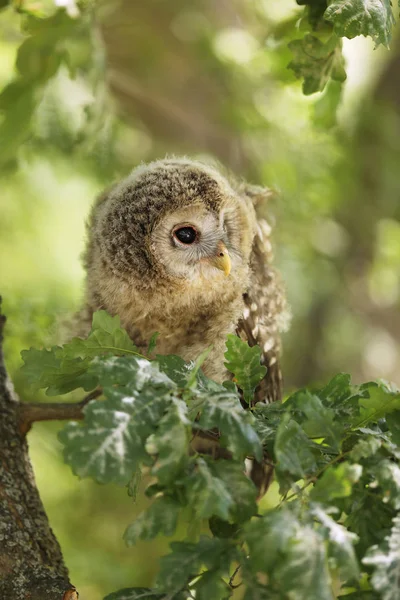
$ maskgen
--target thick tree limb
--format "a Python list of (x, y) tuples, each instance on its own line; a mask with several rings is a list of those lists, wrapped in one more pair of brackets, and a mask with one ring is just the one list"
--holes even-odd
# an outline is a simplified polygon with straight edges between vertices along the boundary
[(91, 401), (101, 395), (101, 390), (97, 389), (90, 393), (80, 403), (29, 403), (19, 402), (18, 408), (19, 420), (19, 429), (22, 434), (26, 434), (29, 430), (34, 422), (38, 421), (59, 420), (82, 420), (84, 416), (83, 408)]
[(70, 583), (59, 545), (51, 529), (36, 487), (32, 468), (29, 460), (27, 440), (20, 430), (20, 404), (13, 390), (5, 369), (2, 350), (2, 335), (6, 317), (0, 315), (0, 598), (6, 600), (76, 600), (78, 596), (75, 589)]

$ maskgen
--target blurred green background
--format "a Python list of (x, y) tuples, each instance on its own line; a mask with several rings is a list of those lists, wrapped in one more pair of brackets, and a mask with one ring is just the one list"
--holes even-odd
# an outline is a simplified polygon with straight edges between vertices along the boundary
[[(35, 15), (57, 19), (56, 5), (65, 7), (75, 24), (65, 31), (58, 21), (39, 38), (41, 54), (27, 51), (22, 66), (23, 78), (16, 79), (15, 62), (17, 50), (27, 34), (21, 28), (25, 15), (7, 7), (0, 14), (0, 88), (17, 80), (7, 108), (9, 123), (0, 112), (0, 288), (8, 321), (5, 346), (7, 365), (18, 393), (26, 400), (46, 399), (28, 389), (19, 373), (21, 349), (57, 343), (61, 325), (81, 304), (84, 274), (79, 260), (84, 244), (84, 221), (95, 195), (140, 162), (175, 153), (216, 161), (240, 177), (275, 188), (281, 193), (268, 209), (268, 217), (275, 223), (274, 244), (277, 264), (283, 274), (293, 315), (291, 329), (284, 337), (283, 367), (286, 392), (306, 384), (322, 382), (341, 370), (351, 373), (356, 383), (380, 377), (399, 383), (400, 293), (400, 45), (395, 37), (391, 49), (374, 48), (371, 39), (344, 40), (348, 79), (343, 87), (332, 81), (324, 92), (304, 97), (300, 84), (286, 67), (292, 58), (286, 43), (298, 35), (296, 24), (302, 9), (292, 0), (192, 0), (149, 0), (142, 2), (103, 0), (79, 16), (74, 0), (39, 0), (21, 3)], [(160, 539), (128, 550), (121, 539), (125, 528), (147, 501), (141, 496), (135, 505), (123, 489), (77, 480), (63, 463), (55, 424), (36, 424), (28, 437), (39, 489), (75, 584), (84, 600), (97, 600), (120, 587), (151, 584), (159, 556), (166, 551), (168, 540)], [(59, 66), (58, 55), (68, 51), (67, 65)], [(264, 502), (274, 502), (274, 488)], [(190, 523), (181, 523), (182, 535)]]

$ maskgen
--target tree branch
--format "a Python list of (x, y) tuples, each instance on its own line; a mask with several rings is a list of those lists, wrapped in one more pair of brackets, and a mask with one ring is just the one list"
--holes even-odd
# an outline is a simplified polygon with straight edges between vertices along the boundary
[(24, 436), (29, 431), (33, 423), (37, 421), (60, 420), (82, 420), (84, 416), (83, 408), (91, 401), (102, 394), (101, 389), (96, 389), (83, 398), (83, 400), (77, 403), (30, 403), (20, 402), (18, 407), (19, 421), (19, 430)]

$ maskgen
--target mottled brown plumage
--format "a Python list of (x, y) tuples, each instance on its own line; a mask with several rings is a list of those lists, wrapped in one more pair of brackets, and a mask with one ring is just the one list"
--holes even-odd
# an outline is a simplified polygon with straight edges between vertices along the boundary
[[(256, 215), (257, 206), (268, 194), (261, 188), (232, 184), (215, 169), (189, 159), (166, 159), (138, 167), (129, 176), (98, 199), (93, 208), (88, 224), (88, 241), (85, 257), (87, 276), (86, 303), (82, 323), (89, 325), (93, 311), (103, 309), (120, 316), (122, 324), (138, 347), (146, 348), (152, 333), (159, 332), (157, 352), (163, 354), (175, 353), (187, 360), (195, 359), (203, 350), (212, 345), (212, 350), (204, 365), (205, 374), (221, 382), (227, 375), (224, 365), (225, 340), (228, 333), (236, 333), (253, 345), (260, 344), (268, 372), (257, 393), (259, 400), (270, 401), (280, 399), (281, 391), (279, 331), (284, 321), (285, 303), (278, 276), (271, 266), (270, 227)], [(182, 227), (189, 227), (189, 234), (197, 235), (194, 244), (181, 243), (177, 236)]]

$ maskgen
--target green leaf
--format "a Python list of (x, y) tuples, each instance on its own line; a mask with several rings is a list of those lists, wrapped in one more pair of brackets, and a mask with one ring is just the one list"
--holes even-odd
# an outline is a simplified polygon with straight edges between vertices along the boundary
[(224, 356), (226, 359), (225, 366), (229, 372), (233, 374), (238, 387), (243, 391), (244, 399), (248, 404), (252, 403), (254, 396), (254, 392), (257, 386), (266, 374), (267, 370), (265, 366), (261, 365), (261, 350), (259, 346), (250, 347), (247, 342), (243, 341), (237, 335), (228, 334), (226, 344), (227, 350)]
[(156, 347), (157, 341), (158, 336), (159, 338), (159, 333), (157, 332), (155, 332), (151, 337), (149, 342), (147, 352), (147, 356), (151, 356)]
[(136, 392), (139, 392), (149, 386), (161, 388), (172, 393), (177, 392), (177, 386), (165, 373), (161, 371), (157, 362), (131, 356), (121, 357), (112, 356), (108, 357), (97, 357), (93, 359), (90, 368), (90, 373), (96, 376), (102, 387), (113, 389), (116, 384), (125, 386)]
[(400, 516), (396, 516), (393, 520), (393, 525), (390, 534), (386, 537), (384, 542), (379, 546), (374, 546), (371, 548), (362, 562), (367, 565), (373, 567), (374, 571), (371, 579), (372, 587), (379, 593), (382, 600), (399, 600), (400, 596)]
[(333, 23), (335, 32), (339, 36), (346, 37), (351, 39), (359, 35), (370, 36), (378, 44), (388, 45), (391, 39), (392, 33), (392, 28), (395, 22), (393, 14), (390, 0), (345, 0), (332, 0), (324, 14), (324, 19)]
[(330, 577), (327, 567), (327, 559), (324, 538), (318, 531), (314, 531), (309, 525), (302, 525), (291, 511), (286, 510), (272, 512), (261, 519), (250, 523), (245, 529), (244, 538), (249, 548), (248, 566), (256, 578), (258, 572), (265, 573), (273, 590), (278, 590), (282, 598), (295, 598), (301, 600), (333, 600)]
[(173, 499), (165, 496), (155, 499), (151, 506), (137, 517), (134, 522), (129, 525), (124, 534), (124, 540), (128, 546), (133, 546), (139, 540), (150, 540), (160, 534), (167, 536), (171, 536), (176, 530), (179, 513), (181, 509), (180, 504)]
[(234, 501), (230, 516), (231, 520), (238, 523), (241, 523), (249, 519), (257, 513), (257, 490), (254, 484), (244, 473), (244, 468), (242, 464), (235, 464), (233, 461), (220, 460), (213, 462), (214, 472), (225, 485)]
[(36, 106), (37, 101), (36, 97), (38, 90), (31, 82), (16, 80), (5, 87), (0, 95), (0, 108), (4, 114), (0, 126), (0, 138), (2, 142), (0, 148), (0, 164), (4, 165), (13, 160), (19, 148), (31, 135), (30, 128), (31, 122)]
[(209, 521), (209, 528), (214, 537), (223, 538), (232, 538), (237, 534), (238, 530), (238, 525), (234, 523), (232, 524), (222, 520), (222, 519), (216, 517), (212, 517)]
[(272, 454), (276, 435), (276, 433), (283, 416), (288, 410), (287, 401), (284, 404), (275, 402), (268, 404), (258, 403), (254, 408), (253, 413), (255, 420), (254, 427), (264, 447)]
[(337, 112), (342, 98), (343, 90), (343, 85), (341, 81), (335, 81), (331, 80), (327, 84), (322, 96), (316, 101), (313, 107), (313, 121), (317, 128), (325, 130), (332, 128), (337, 124)]
[(322, 19), (325, 9), (326, 11), (327, 0), (296, 0), (298, 5), (307, 5), (307, 14), (308, 20), (313, 27), (316, 27)]
[(212, 570), (204, 573), (193, 586), (196, 591), (196, 600), (225, 600), (232, 596), (233, 590), (229, 586), (222, 578), (218, 570)]
[[(32, 121), (38, 104), (43, 94), (43, 90), (49, 79), (55, 75), (61, 65), (66, 59), (65, 41), (74, 31), (76, 27), (76, 21), (70, 19), (65, 10), (58, 10), (55, 14), (48, 18), (43, 19), (30, 16), (29, 21), (33, 26), (30, 30), (31, 35), (23, 40), (18, 49), (15, 67), (19, 76), (4, 89), (0, 99), (0, 105), (4, 113), (0, 128), (1, 145), (0, 150), (0, 164), (4, 165), (14, 160), (20, 146), (32, 137)], [(13, 95), (14, 101), (10, 101)]]
[(224, 482), (215, 474), (212, 463), (208, 464), (204, 458), (198, 458), (196, 461), (195, 469), (187, 481), (187, 488), (188, 500), (198, 518), (208, 519), (214, 516), (218, 517), (225, 521), (229, 521), (230, 513), (234, 505), (234, 501)]
[(257, 491), (252, 481), (245, 476), (242, 465), (235, 464), (231, 461), (221, 460), (215, 461), (204, 458), (197, 458), (195, 465), (195, 469), (187, 481), (188, 499), (198, 518), (205, 518), (218, 517), (225, 521), (231, 521), (239, 523), (247, 520), (257, 512), (257, 506), (256, 501)]
[[(32, 348), (21, 352), (24, 364), (21, 370), (29, 383), (33, 384), (37, 388), (47, 388), (47, 395), (53, 395), (64, 394), (80, 387), (87, 391), (94, 389), (98, 383), (99, 373), (94, 369), (88, 372), (93, 357), (110, 354), (140, 356), (125, 330), (121, 329), (119, 317), (112, 317), (104, 311), (99, 311), (93, 314), (93, 322), (91, 331), (87, 339), (75, 338), (61, 347), (56, 345), (49, 350), (37, 350)], [(150, 364), (146, 359), (142, 359), (147, 362), (137, 363), (141, 365), (141, 371), (145, 370), (145, 365)], [(139, 369), (136, 369), (136, 376), (139, 376)], [(147, 370), (153, 370), (150, 365)]]
[(344, 430), (343, 425), (335, 420), (336, 416), (334, 409), (324, 406), (320, 398), (316, 394), (312, 394), (306, 390), (296, 395), (296, 409), (300, 410), (305, 414), (305, 419), (301, 421), (301, 426), (308, 438), (323, 438), (327, 444), (338, 451)]
[(222, 388), (223, 391), (213, 394), (210, 393), (204, 396), (199, 424), (202, 428), (207, 429), (219, 428), (221, 435), (221, 442), (231, 451), (235, 458), (243, 458), (247, 455), (254, 455), (257, 460), (261, 460), (262, 454), (262, 449), (260, 441), (256, 432), (253, 426), (255, 421), (253, 416), (241, 406), (238, 396)]
[(103, 600), (162, 600), (165, 596), (152, 590), (148, 588), (125, 588), (107, 595)]
[(400, 409), (386, 416), (386, 423), (392, 436), (392, 440), (395, 445), (400, 446)]
[(277, 465), (276, 473), (280, 481), (284, 479), (288, 473), (292, 476), (293, 481), (303, 478), (309, 473), (316, 469), (317, 464), (315, 453), (311, 447), (311, 443), (298, 423), (289, 417), (291, 415), (285, 415), (280, 424), (277, 431), (274, 449)]
[(121, 329), (120, 319), (117, 315), (113, 317), (103, 310), (93, 313), (93, 318), (91, 331), (86, 339), (76, 337), (63, 346), (64, 356), (68, 358), (80, 358), (92, 357), (106, 354), (121, 355), (132, 355), (141, 356), (138, 350), (133, 343), (125, 329)]
[(138, 467), (136, 471), (131, 478), (127, 486), (128, 490), (128, 495), (132, 498), (135, 503), (136, 501), (142, 479), (142, 472), (140, 468)]
[(340, 373), (334, 377), (328, 384), (321, 389), (317, 391), (317, 395), (321, 400), (324, 406), (328, 406), (334, 409), (336, 415), (343, 422), (348, 423), (349, 419), (359, 413), (358, 397), (363, 394), (359, 392), (359, 388), (355, 388), (351, 384), (351, 378), (349, 374)]
[(351, 377), (349, 374), (341, 373), (333, 377), (331, 381), (318, 392), (319, 397), (320, 397), (331, 403), (337, 403), (340, 405), (346, 402), (352, 396), (353, 392), (351, 388)]
[(359, 542), (356, 546), (356, 551), (359, 558), (363, 557), (368, 548), (372, 545), (381, 543), (390, 530), (392, 520), (395, 515), (393, 507), (388, 504), (383, 503), (379, 495), (371, 490), (366, 495), (366, 488), (363, 480), (354, 487), (352, 495), (346, 498), (342, 502), (342, 511), (347, 514), (344, 523), (348, 530), (357, 534), (359, 538)]
[(84, 359), (79, 358), (71, 359), (67, 359), (63, 358), (63, 352), (61, 347), (55, 346), (48, 350), (38, 350), (33, 348), (21, 351), (21, 356), (25, 364), (20, 368), (27, 381), (37, 389), (42, 388), (48, 388), (46, 393), (50, 396), (55, 395), (64, 394), (81, 387), (86, 391), (92, 390), (96, 387), (98, 380), (94, 373), (88, 373), (88, 369), (90, 365), (90, 358)]
[(359, 540), (357, 535), (348, 531), (344, 526), (339, 524), (332, 519), (322, 507), (318, 505), (314, 505), (311, 510), (312, 515), (322, 524), (329, 543), (328, 546), (328, 554), (335, 562), (343, 582), (350, 581), (357, 581), (359, 577), (359, 568), (353, 545)]
[(185, 388), (193, 365), (184, 361), (180, 356), (174, 355), (162, 356), (164, 355), (157, 355), (156, 360), (161, 371), (167, 375), (179, 388)]
[(186, 387), (191, 388), (197, 387), (198, 380), (198, 376), (201, 368), (204, 363), (212, 350), (212, 345), (203, 351), (197, 358), (193, 363), (191, 369), (186, 386)]
[(318, 533), (307, 525), (298, 529), (296, 536), (291, 542), (284, 559), (278, 563), (277, 567), (273, 574), (274, 585), (279, 585), (285, 597), (291, 597), (300, 600), (334, 600), (331, 580), (327, 566), (327, 559), (324, 541)]
[(369, 487), (373, 489), (377, 486), (379, 486), (381, 492), (383, 492), (383, 501), (386, 503), (390, 503), (396, 510), (400, 510), (400, 469), (399, 465), (387, 459), (379, 461), (379, 462), (370, 472), (375, 478), (375, 482), (370, 483)]
[(192, 433), (191, 423), (188, 418), (187, 413), (188, 413), (186, 404), (177, 397), (171, 396), (168, 412), (164, 415), (160, 421), (156, 432), (149, 437), (146, 443), (146, 450), (149, 454), (158, 456), (151, 470), (151, 474), (157, 477), (160, 483), (166, 484), (174, 480), (177, 474), (187, 460), (189, 452), (189, 444)]
[(128, 482), (140, 463), (147, 456), (144, 447), (146, 439), (155, 431), (160, 420), (170, 403), (170, 396), (164, 389), (148, 386), (139, 392), (133, 387), (124, 389), (104, 388), (105, 401), (92, 401), (85, 408), (85, 418), (83, 424), (70, 423), (59, 433), (59, 439), (64, 445), (64, 457), (66, 462), (70, 464), (75, 474), (81, 477), (91, 477), (100, 483), (114, 482), (123, 485)]
[(291, 540), (295, 538), (299, 524), (294, 514), (287, 509), (278, 511), (276, 510), (268, 513), (260, 519), (254, 520), (245, 526), (244, 533), (244, 539), (249, 547), (251, 571), (255, 573), (259, 571), (268, 574), (274, 571), (284, 554), (290, 546)]
[(186, 542), (174, 542), (170, 545), (172, 552), (168, 555), (161, 558), (160, 565), (160, 570), (157, 579), (157, 589), (167, 592), (174, 593), (181, 591), (193, 577), (199, 574), (203, 566), (209, 569), (214, 569), (227, 574), (229, 573), (229, 567), (235, 556), (235, 550), (232, 546), (229, 540), (224, 540), (202, 536), (197, 544)]
[(314, 35), (308, 34), (303, 39), (295, 40), (289, 43), (289, 47), (294, 57), (287, 67), (294, 71), (296, 77), (304, 79), (303, 86), (303, 92), (307, 95), (323, 90), (331, 77), (336, 81), (344, 81), (346, 77), (340, 41), (334, 34), (326, 43), (323, 42)]
[(395, 411), (400, 410), (400, 393), (389, 388), (382, 382), (372, 382), (360, 386), (360, 394), (358, 400), (360, 408), (360, 416), (354, 419), (353, 424), (354, 429), (362, 427), (371, 422), (376, 422), (387, 415)]
[(355, 464), (351, 464), (344, 462), (338, 466), (332, 465), (327, 468), (317, 482), (309, 495), (314, 501), (328, 504), (336, 498), (341, 498), (349, 496), (352, 492), (353, 485), (358, 481), (361, 475), (362, 471), (361, 465)]
[(282, 596), (278, 593), (271, 590), (271, 588), (266, 586), (255, 580), (254, 576), (252, 579), (246, 582), (246, 591), (243, 600), (281, 600)]
[(357, 442), (349, 454), (349, 457), (352, 461), (357, 462), (363, 458), (367, 458), (373, 455), (378, 451), (382, 444), (381, 440), (377, 436), (367, 435)]

